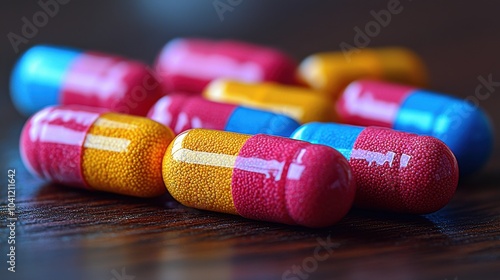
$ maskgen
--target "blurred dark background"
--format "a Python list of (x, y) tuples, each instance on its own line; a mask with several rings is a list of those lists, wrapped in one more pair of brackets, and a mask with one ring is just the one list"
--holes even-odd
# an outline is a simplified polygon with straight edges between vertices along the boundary
[[(22, 121), (12, 107), (9, 98), (9, 76), (16, 59), (31, 46), (42, 43), (72, 46), (83, 49), (105, 51), (141, 60), (151, 64), (164, 44), (174, 37), (195, 36), (214, 38), (234, 38), (281, 48), (299, 60), (313, 52), (339, 49), (339, 44), (344, 41), (353, 45), (356, 25), (362, 29), (373, 17), (371, 12), (386, 9), (389, 1), (302, 1), (194, 0), (173, 1), (155, 0), (129, 1), (101, 1), (61, 0), (58, 10), (36, 34), (18, 46), (19, 53), (15, 52), (8, 38), (10, 32), (22, 36), (23, 16), (33, 23), (33, 15), (42, 9), (38, 1), (3, 0), (0, 12), (0, 34), (4, 37), (0, 42), (1, 57), (0, 88), (0, 126), (5, 127), (5, 122)], [(477, 77), (492, 75), (493, 80), (500, 80), (500, 29), (499, 4), (492, 1), (421, 1), (401, 0), (402, 13), (392, 16), (391, 21), (387, 27), (382, 27), (380, 33), (371, 39), (369, 46), (402, 45), (413, 49), (422, 56), (429, 69), (432, 89), (463, 97), (473, 95), (478, 82)], [(479, 104), (491, 114), (499, 106), (500, 100), (496, 91), (486, 100)], [(9, 126), (12, 130), (1, 133), (18, 133), (15, 126)], [(42, 0), (42, 2), (54, 2), (57, 0)]]
[[(24, 119), (12, 107), (9, 96), (9, 76), (16, 59), (31, 46), (42, 43), (69, 46), (118, 54), (151, 64), (165, 43), (175, 37), (234, 38), (281, 48), (300, 61), (308, 54), (319, 51), (338, 50), (341, 42), (353, 43), (356, 25), (362, 29), (373, 19), (371, 12), (386, 9), (391, 0), (354, 1), (286, 0), (281, 1), (231, 0), (172, 0), (108, 1), (60, 0), (59, 11), (25, 43), (21, 43), (17, 54), (8, 39), (9, 32), (22, 36), (23, 18), (33, 21), (33, 14), (43, 10), (37, 1), (3, 0), (0, 11), (0, 172), (17, 167), (23, 227), (19, 227), (20, 244), (35, 258), (48, 261), (56, 255), (65, 258), (66, 251), (91, 264), (102, 262), (85, 256), (100, 248), (111, 253), (118, 248), (130, 251), (131, 259), (148, 261), (158, 258), (154, 264), (167, 270), (180, 266), (189, 270), (194, 265), (206, 262), (225, 272), (230, 269), (245, 275), (258, 273), (255, 267), (280, 274), (284, 269), (308, 256), (316, 245), (316, 236), (329, 234), (258, 223), (204, 212), (203, 216), (194, 210), (172, 210), (132, 199), (104, 194), (95, 195), (47, 186), (28, 175), (19, 158), (17, 143)], [(429, 276), (432, 270), (451, 279), (478, 279), (477, 274), (498, 275), (498, 177), (500, 166), (499, 146), (500, 92), (500, 86), (489, 97), (479, 103), (491, 116), (496, 128), (496, 149), (486, 169), (458, 187), (460, 191), (450, 207), (430, 217), (433, 223), (419, 217), (409, 221), (405, 217), (374, 219), (352, 217), (333, 231), (335, 240), (344, 244), (335, 257), (320, 266), (327, 271), (353, 271), (353, 279), (378, 278), (370, 273), (372, 267), (403, 274), (390, 279), (423, 279), (406, 275), (404, 264), (410, 267), (409, 273)], [(400, 45), (408, 47), (419, 53), (428, 67), (432, 89), (464, 98), (474, 96), (479, 76), (500, 81), (500, 2), (483, 0), (471, 1), (421, 1), (401, 0), (402, 13), (392, 16), (390, 23), (371, 39), (369, 47)], [(19, 262), (26, 273), (37, 262)], [(452, 278), (465, 270), (470, 277)], [(207, 230), (192, 230), (196, 223)], [(108, 272), (114, 264), (103, 262)], [(279, 258), (284, 260), (281, 266), (274, 267)], [(140, 217), (128, 224), (127, 217)], [(489, 270), (476, 269), (483, 264), (487, 265)], [(215, 8), (227, 10), (220, 16)], [(118, 265), (130, 265), (119, 258)], [(282, 247), (269, 246), (278, 242)], [(263, 252), (255, 255), (246, 252)], [(48, 247), (56, 248), (46, 253)], [(440, 276), (429, 279), (445, 279)], [(21, 251), (20, 256), (29, 256)], [(5, 262), (0, 270), (5, 271)]]

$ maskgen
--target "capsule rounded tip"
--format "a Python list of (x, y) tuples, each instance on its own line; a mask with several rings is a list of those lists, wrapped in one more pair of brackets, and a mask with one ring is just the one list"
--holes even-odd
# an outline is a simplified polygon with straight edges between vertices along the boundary
[(42, 45), (38, 45), (31, 48), (24, 53), (15, 65), (10, 78), (10, 89), (12, 102), (19, 112), (27, 116), (31, 115), (44, 107), (59, 104), (60, 83), (63, 74), (67, 69), (71, 61), (78, 55), (77, 51), (69, 49)]
[[(457, 162), (452, 152), (442, 141), (430, 136), (418, 136), (414, 134), (394, 132), (390, 130), (371, 128), (367, 128), (362, 134), (362, 139), (357, 141), (358, 149), (362, 146), (367, 149), (374, 149), (378, 146), (384, 145), (383, 150), (387, 151), (384, 155), (384, 164), (380, 163), (381, 156), (371, 157), (372, 161), (367, 164), (365, 159), (351, 159), (350, 164), (353, 169), (358, 186), (358, 191), (355, 203), (359, 207), (387, 210), (406, 213), (423, 214), (434, 212), (445, 206), (451, 199), (455, 192), (458, 182), (459, 174)], [(395, 133), (401, 134), (399, 136), (386, 139), (384, 144), (373, 143), (374, 139)], [(363, 156), (358, 154), (356, 158), (369, 158)], [(382, 164), (376, 168), (372, 166)]]
[(290, 117), (284, 115), (278, 114), (274, 114), (269, 120), (269, 122), (265, 129), (262, 133), (272, 135), (285, 137), (289, 137), (300, 125), (297, 121)]
[(222, 102), (226, 101), (225, 93), (227, 89), (229, 81), (230, 80), (224, 79), (217, 79), (212, 81), (205, 87), (205, 88), (203, 92), (203, 96), (209, 100)]
[(288, 173), (288, 177), (295, 176), (300, 172), (300, 179), (296, 180), (287, 180), (285, 190), (286, 204), (289, 215), (296, 224), (304, 226), (316, 228), (330, 226), (334, 224), (344, 217), (351, 208), (354, 198), (356, 189), (349, 165), (346, 159), (337, 151), (329, 147), (321, 145), (309, 145), (304, 148), (305, 151), (300, 159), (306, 168), (293, 170), (294, 166), (292, 165)]
[(38, 177), (60, 183), (81, 187), (86, 185), (84, 181), (81, 166), (82, 146), (85, 138), (85, 134), (92, 124), (104, 111), (103, 109), (73, 106), (52, 106), (47, 107), (36, 113), (27, 121), (23, 128), (20, 139), (20, 153), (24, 164), (30, 173)]
[(494, 139), (494, 133), (492, 125), (488, 117), (482, 109), (471, 106), (470, 113), (467, 117), (461, 118), (459, 114), (455, 119), (458, 123), (457, 129), (450, 129), (447, 135), (441, 135), (438, 138), (442, 139), (450, 148), (456, 157), (460, 168), (460, 176), (466, 176), (474, 173), (481, 169), (487, 162), (492, 154)]
[(40, 130), (33, 127), (33, 122), (35, 122), (35, 119), (43, 118), (54, 109), (50, 107), (47, 107), (28, 119), (23, 128), (21, 133), (19, 146), (20, 150), (20, 154), (25, 167), (26, 167), (31, 174), (43, 179), (42, 169), (39, 162), (36, 151), (38, 150), (38, 141)]
[(323, 64), (322, 60), (315, 55), (310, 55), (303, 60), (300, 64), (298, 68), (299, 77), (301, 81), (305, 83), (309, 86), (317, 90), (323, 90), (327, 87), (328, 83), (327, 77), (322, 73), (323, 69)]
[(450, 201), (454, 194), (458, 185), (459, 171), (457, 160), (448, 147), (441, 141), (435, 138), (424, 136), (413, 142), (417, 154), (421, 152), (422, 159), (417, 166), (402, 174), (408, 188), (406, 196), (410, 197), (415, 193), (419, 194), (407, 202), (407, 206), (415, 213), (420, 214), (430, 213), (438, 210), (445, 206)]
[(18, 111), (24, 115), (30, 115), (36, 112), (36, 110), (32, 100), (30, 97), (28, 86), (27, 85), (28, 69), (27, 65), (34, 59), (29, 57), (32, 50), (33, 49), (29, 49), (24, 55), (15, 65), (10, 78), (10, 87), (11, 99), (14, 105)]

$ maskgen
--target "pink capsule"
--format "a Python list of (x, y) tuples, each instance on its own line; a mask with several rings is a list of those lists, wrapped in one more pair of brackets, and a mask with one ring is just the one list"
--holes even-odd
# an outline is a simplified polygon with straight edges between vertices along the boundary
[(176, 39), (169, 42), (163, 49), (157, 58), (156, 69), (166, 92), (181, 91), (200, 93), (210, 81), (219, 78), (226, 78), (248, 82), (257, 82), (272, 81), (287, 84), (296, 84), (296, 62), (285, 54), (276, 49), (235, 41), (214, 41), (202, 39)]

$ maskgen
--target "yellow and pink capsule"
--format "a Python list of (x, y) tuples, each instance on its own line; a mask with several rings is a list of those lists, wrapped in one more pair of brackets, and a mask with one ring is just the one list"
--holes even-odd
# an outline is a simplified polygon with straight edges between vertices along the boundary
[(167, 189), (175, 199), (186, 206), (238, 215), (252, 219), (313, 227), (323, 227), (331, 225), (339, 220), (348, 212), (354, 199), (355, 187), (347, 160), (338, 152), (330, 147), (279, 137), (260, 134), (253, 136), (228, 132), (199, 129), (193, 129), (178, 135), (168, 148), (163, 161), (163, 176)]
[(31, 117), (23, 128), (20, 143), (21, 156), (25, 165), (32, 174), (50, 181), (87, 189), (105, 191), (140, 197), (148, 197), (157, 196), (166, 192), (161, 175), (161, 162), (166, 149), (174, 136), (172, 132), (164, 126), (146, 118), (108, 112), (88, 107), (64, 106), (56, 106), (43, 109)]

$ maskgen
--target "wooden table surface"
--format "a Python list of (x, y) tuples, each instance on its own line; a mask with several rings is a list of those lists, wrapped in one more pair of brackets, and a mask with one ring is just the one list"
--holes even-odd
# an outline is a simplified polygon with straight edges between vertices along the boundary
[[(483, 171), (460, 182), (457, 193), (448, 206), (430, 215), (412, 216), (356, 210), (351, 211), (346, 218), (331, 228), (316, 230), (253, 221), (233, 216), (188, 209), (180, 205), (167, 196), (154, 199), (140, 199), (109, 194), (80, 191), (46, 183), (32, 177), (22, 165), (18, 152), (18, 138), (24, 119), (15, 112), (9, 100), (8, 77), (13, 64), (18, 57), (6, 36), (10, 32), (21, 34), (23, 16), (29, 19), (42, 8), (34, 1), (7, 0), (0, 11), (1, 56), (0, 89), (0, 191), (0, 279), (203, 279), (366, 279), (500, 279), (500, 156), (497, 148)], [(26, 42), (19, 45), (20, 53), (36, 43), (50, 43), (111, 52), (151, 62), (164, 43), (173, 37), (194, 36), (242, 39), (283, 48), (298, 59), (316, 51), (338, 49), (341, 42), (353, 43), (356, 25), (362, 28), (374, 18), (371, 12), (385, 9), (390, 1), (276, 1), (159, 1), (104, 1), (94, 4), (78, 0), (59, 6), (59, 11)], [(402, 13), (392, 15), (390, 23), (370, 39), (369, 46), (400, 45), (411, 47), (422, 56), (429, 68), (433, 89), (462, 97), (474, 96), (480, 75), (500, 82), (500, 6), (492, 1), (421, 1), (401, 0)], [(16, 273), (7, 271), (8, 237), (7, 186), (7, 169), (16, 169)], [(498, 132), (500, 120), (500, 87), (479, 104), (490, 114)], [(218, 2), (234, 5), (220, 17), (214, 7)]]

